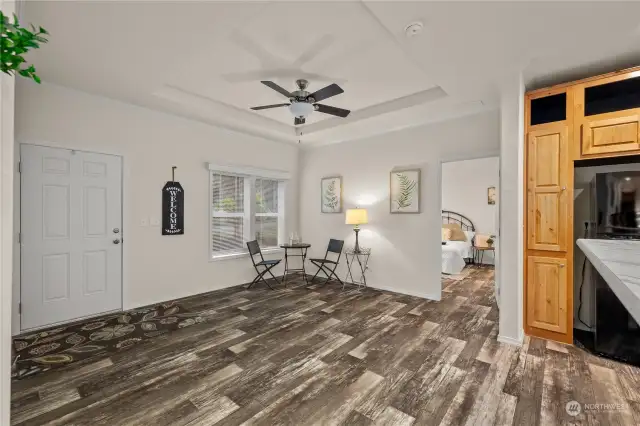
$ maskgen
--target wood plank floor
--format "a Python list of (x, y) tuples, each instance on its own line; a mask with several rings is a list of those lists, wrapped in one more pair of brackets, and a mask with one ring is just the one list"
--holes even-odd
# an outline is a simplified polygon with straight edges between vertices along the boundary
[[(12, 424), (89, 425), (277, 425), (465, 425), (640, 424), (640, 369), (594, 357), (578, 349), (531, 338), (520, 348), (496, 342), (498, 313), (493, 297), (493, 269), (473, 266), (468, 276), (461, 281), (443, 280), (443, 300), (436, 302), (399, 294), (374, 290), (341, 292), (341, 287), (332, 283), (307, 289), (298, 284), (276, 291), (236, 287), (181, 301), (190, 311), (202, 311), (208, 321), (153, 340), (110, 357), (16, 382), (12, 390)], [(573, 400), (583, 404), (620, 404), (603, 408), (587, 406), (576, 416), (568, 416), (564, 405)]]

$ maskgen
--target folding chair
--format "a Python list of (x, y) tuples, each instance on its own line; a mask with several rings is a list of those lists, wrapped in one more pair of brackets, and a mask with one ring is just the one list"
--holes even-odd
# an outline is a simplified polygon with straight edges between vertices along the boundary
[[(263, 256), (257, 240), (247, 242), (247, 245), (250, 256), (255, 269), (258, 274), (255, 279), (251, 282), (247, 288), (248, 289), (250, 288), (259, 281), (261, 281), (265, 284), (273, 291), (273, 287), (264, 279), (264, 274), (269, 273), (278, 284), (281, 282), (272, 274), (271, 269), (278, 265), (281, 261), (280, 259), (276, 260), (265, 260)], [(259, 254), (261, 259), (260, 261), (256, 263), (254, 256)], [(262, 272), (258, 269), (259, 265), (265, 268)]]
[[(311, 263), (318, 267), (318, 270), (311, 280), (312, 283), (321, 270), (327, 277), (323, 284), (326, 284), (330, 280), (332, 276), (344, 285), (341, 279), (334, 273), (337, 267), (341, 256), (344, 244), (343, 240), (330, 239), (326, 253), (324, 258), (315, 258), (309, 259)], [(328, 259), (329, 253), (336, 254), (338, 255), (336, 260)], [(331, 265), (333, 265), (333, 269), (331, 269)]]

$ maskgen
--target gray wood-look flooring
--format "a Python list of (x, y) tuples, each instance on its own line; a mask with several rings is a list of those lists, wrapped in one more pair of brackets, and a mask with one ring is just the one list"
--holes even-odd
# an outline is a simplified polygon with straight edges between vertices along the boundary
[[(461, 281), (443, 280), (443, 299), (438, 302), (373, 289), (343, 292), (338, 284), (316, 285), (310, 289), (298, 284), (274, 291), (236, 287), (180, 301), (190, 310), (203, 312), (208, 321), (149, 341), (144, 344), (99, 360), (15, 382), (12, 391), (12, 424), (91, 425), (221, 425), (255, 424), (320, 425), (465, 425), (640, 424), (640, 369), (594, 357), (580, 349), (531, 338), (520, 348), (497, 342), (498, 312), (493, 296), (493, 269), (472, 266), (469, 275)], [(584, 404), (619, 404), (605, 407), (583, 405), (577, 416), (568, 415), (564, 406), (571, 400)]]

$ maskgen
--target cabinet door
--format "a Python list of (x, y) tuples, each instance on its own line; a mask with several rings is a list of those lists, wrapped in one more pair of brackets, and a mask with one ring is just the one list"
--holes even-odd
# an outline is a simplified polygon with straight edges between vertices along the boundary
[(631, 110), (597, 115), (593, 116), (585, 117), (581, 129), (581, 141), (582, 155), (590, 155), (624, 153), (636, 152), (640, 151), (640, 130), (639, 115), (634, 113), (639, 111), (635, 110)]
[(569, 181), (569, 175), (567, 126), (563, 123), (547, 125), (542, 129), (531, 131), (528, 136), (527, 197), (528, 248), (533, 250), (562, 251), (567, 251), (568, 232), (571, 226), (569, 203), (572, 201), (569, 195), (572, 191), (567, 188)]
[(527, 326), (559, 333), (567, 333), (567, 321), (567, 264), (566, 259), (534, 256), (528, 256), (528, 267), (526, 303), (527, 315)]

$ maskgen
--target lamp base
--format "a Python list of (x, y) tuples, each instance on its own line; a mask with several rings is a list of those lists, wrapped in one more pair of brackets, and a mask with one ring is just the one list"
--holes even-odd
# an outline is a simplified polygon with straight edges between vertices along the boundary
[(358, 254), (359, 253), (361, 252), (359, 245), (358, 234), (360, 230), (357, 226), (354, 228), (355, 236), (356, 234), (356, 239), (354, 249), (354, 253)]

